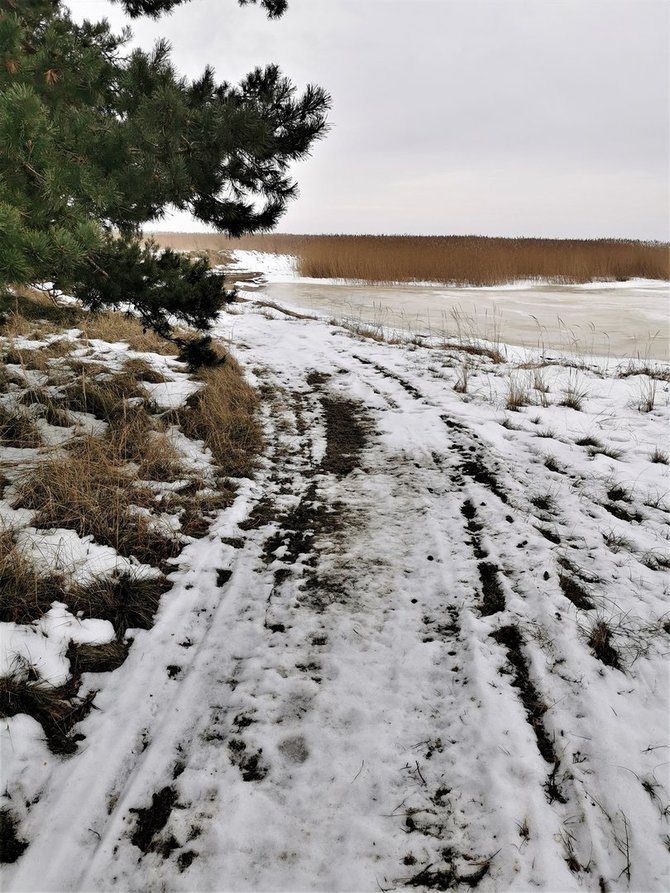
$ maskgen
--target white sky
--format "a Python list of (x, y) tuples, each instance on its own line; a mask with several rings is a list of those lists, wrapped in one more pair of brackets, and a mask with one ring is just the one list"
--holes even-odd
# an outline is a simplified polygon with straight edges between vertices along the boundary
[[(181, 72), (193, 78), (210, 62), (221, 80), (236, 81), (255, 66), (275, 61), (298, 86), (311, 81), (326, 87), (333, 97), (331, 134), (315, 146), (312, 157), (293, 168), (302, 193), (277, 227), (283, 232), (418, 233), (669, 239), (670, 4), (663, 0), (292, 0), (283, 19), (269, 22), (258, 7), (239, 8), (234, 0), (193, 0), (160, 20), (137, 20), (132, 25), (137, 44), (147, 47), (160, 35), (172, 41), (174, 62)], [(77, 18), (109, 18), (116, 27), (126, 22), (120, 8), (102, 0), (65, 0)], [(202, 229), (197, 223), (178, 215), (161, 223), (163, 229)]]

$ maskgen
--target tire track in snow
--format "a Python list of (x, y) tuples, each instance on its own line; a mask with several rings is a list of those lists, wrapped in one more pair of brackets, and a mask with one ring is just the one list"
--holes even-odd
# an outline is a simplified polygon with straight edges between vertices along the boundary
[[(574, 769), (582, 760), (580, 752), (570, 745), (555, 720), (546, 725), (544, 718), (554, 706), (547, 695), (542, 694), (543, 680), (534, 670), (539, 658), (536, 654), (529, 660), (526, 654), (533, 646), (532, 639), (526, 639), (515, 623), (494, 629), (492, 636), (502, 646), (512, 674), (512, 685), (518, 690), (528, 721), (536, 735), (539, 754), (551, 767), (543, 786), (549, 801), (558, 814), (548, 827), (556, 826), (563, 850), (562, 858), (572, 873), (580, 876), (593, 875), (601, 890), (607, 888), (608, 864), (612, 864), (612, 850), (624, 851), (622, 826), (592, 793), (586, 779)], [(460, 470), (463, 474), (451, 475), (455, 487), (463, 487), (463, 477), (470, 478), (469, 490), (475, 489), (483, 499), (481, 505), (487, 509), (486, 526), (476, 520), (473, 502), (467, 499), (463, 506), (475, 556), (479, 558), (489, 555), (488, 550), (483, 551), (479, 539), (483, 526), (493, 527), (496, 541), (506, 522), (523, 531), (524, 539), (516, 544), (523, 551), (529, 544), (533, 552), (543, 554), (544, 559), (532, 567), (519, 567), (518, 553), (511, 560), (508, 552), (505, 562), (513, 593), (524, 574), (534, 577), (536, 587), (552, 588), (578, 608), (588, 610), (594, 606), (584, 596), (579, 583), (579, 571), (566, 556), (557, 555), (542, 540), (550, 539), (544, 531), (529, 520), (533, 515), (526, 496), (519, 492), (524, 485), (510, 477), (508, 469), (482, 455), (478, 435), (465, 425), (443, 416), (443, 420), (455, 441), (452, 446), (465, 460)], [(497, 578), (498, 564), (479, 563), (483, 590), (495, 580), (493, 598), (484, 600), (482, 615), (497, 614), (506, 608)], [(398, 375), (388, 370), (385, 377), (397, 380), (405, 392), (423, 403), (430, 402), (413, 386), (407, 386)], [(582, 716), (588, 708), (575, 695), (574, 679), (566, 676), (575, 713)], [(549, 607), (539, 617), (540, 629), (555, 618), (561, 621), (561, 613)], [(554, 665), (562, 662), (559, 656)]]

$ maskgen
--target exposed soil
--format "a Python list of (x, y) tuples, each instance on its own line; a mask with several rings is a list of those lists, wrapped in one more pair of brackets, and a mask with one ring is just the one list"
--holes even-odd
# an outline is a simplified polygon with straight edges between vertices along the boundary
[(132, 808), (128, 811), (137, 815), (136, 827), (131, 838), (132, 843), (140, 849), (145, 854), (154, 848), (154, 841), (159, 832), (166, 826), (173, 808), (177, 801), (178, 797), (175, 789), (167, 786), (152, 795), (152, 804), (146, 808)]
[(5, 809), (0, 809), (0, 862), (5, 864), (15, 862), (21, 855), (28, 846), (28, 842), (20, 838), (18, 834), (18, 823), (11, 813)]
[(327, 444), (326, 452), (321, 464), (322, 470), (341, 477), (349, 474), (359, 466), (361, 454), (365, 446), (367, 426), (361, 404), (351, 400), (331, 396), (321, 398), (325, 415)]
[(559, 585), (564, 595), (578, 608), (585, 610), (593, 609), (595, 606), (589, 594), (575, 578), (566, 574), (559, 573)]
[(539, 752), (545, 761), (551, 764), (556, 764), (557, 758), (553, 743), (544, 725), (543, 717), (548, 709), (529, 675), (529, 667), (523, 651), (523, 639), (517, 627), (510, 625), (491, 633), (491, 637), (506, 648), (508, 660), (511, 666), (513, 679), (512, 685), (519, 689), (521, 701), (525, 709), (528, 720), (535, 734)]
[(506, 602), (504, 592), (500, 584), (498, 577), (499, 568), (495, 564), (488, 562), (479, 562), (478, 568), (482, 589), (483, 600), (480, 609), (482, 616), (488, 616), (504, 610)]

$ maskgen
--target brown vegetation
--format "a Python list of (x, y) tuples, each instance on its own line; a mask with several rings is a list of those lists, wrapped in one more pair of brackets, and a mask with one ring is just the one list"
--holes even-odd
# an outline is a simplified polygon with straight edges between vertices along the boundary
[(138, 506), (149, 509), (153, 502), (153, 494), (135, 485), (130, 469), (119, 462), (107, 443), (94, 437), (81, 438), (67, 455), (52, 458), (42, 463), (22, 481), (14, 505), (35, 510), (34, 525), (39, 528), (67, 528), (75, 530), (82, 538), (91, 534), (98, 543), (111, 546), (120, 554), (127, 556), (133, 555), (141, 561), (159, 561), (177, 553), (180, 547), (170, 531), (157, 529), (149, 514), (138, 511)]
[(162, 246), (206, 253), (214, 262), (225, 262), (227, 252), (236, 249), (258, 250), (297, 256), (300, 275), (313, 277), (362, 279), (373, 281), (426, 281), (478, 285), (494, 285), (522, 279), (536, 279), (560, 282), (584, 282), (598, 280), (626, 280), (632, 278), (670, 279), (670, 255), (667, 244), (613, 239), (591, 240), (514, 239), (471, 236), (439, 236), (305, 235), (274, 234), (244, 237), (235, 240), (216, 234), (160, 233), (153, 236)]
[(186, 408), (177, 413), (179, 423), (187, 436), (203, 441), (211, 451), (215, 461), (225, 475), (242, 476), (250, 474), (261, 444), (261, 432), (257, 417), (258, 397), (253, 388), (244, 380), (240, 367), (231, 356), (227, 356), (224, 365), (202, 371), (198, 376), (205, 386), (189, 398)]

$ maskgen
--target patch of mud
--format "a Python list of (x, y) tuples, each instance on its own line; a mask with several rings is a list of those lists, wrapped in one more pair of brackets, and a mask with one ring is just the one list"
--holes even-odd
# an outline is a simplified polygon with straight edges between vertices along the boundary
[(475, 455), (474, 457), (465, 459), (461, 466), (461, 472), (476, 482), (486, 487), (504, 503), (507, 503), (508, 499), (507, 494), (501, 489), (493, 472), (486, 467), (481, 457)]
[(132, 808), (128, 811), (137, 815), (137, 823), (130, 841), (145, 854), (158, 848), (154, 843), (155, 838), (166, 825), (178, 798), (175, 789), (171, 787), (164, 787), (160, 792), (152, 794), (152, 804), (146, 808)]
[(28, 846), (28, 842), (20, 838), (18, 834), (18, 822), (8, 809), (0, 809), (0, 864), (7, 864), (16, 862)]
[(216, 585), (220, 588), (224, 586), (230, 579), (232, 575), (232, 569), (227, 569), (217, 568), (216, 571)]
[(198, 853), (192, 850), (187, 850), (179, 854), (177, 861), (177, 866), (180, 873), (183, 873), (192, 863), (198, 855)]
[(246, 743), (241, 738), (234, 738), (229, 741), (228, 746), (230, 758), (232, 763), (237, 766), (242, 776), (243, 781), (248, 782), (260, 781), (264, 779), (268, 773), (268, 767), (264, 764), (262, 756), (262, 747), (255, 751), (248, 748)]
[(385, 378), (392, 380), (399, 384), (404, 391), (414, 398), (419, 400), (424, 401), (423, 395), (410, 383), (405, 380), (400, 376), (387, 368), (366, 358), (361, 357), (352, 353), (353, 358), (365, 365), (370, 366)]
[(589, 594), (574, 577), (565, 574), (559, 573), (559, 585), (564, 595), (578, 608), (585, 610), (593, 609), (595, 606)]
[[(307, 489), (297, 506), (278, 520), (279, 530), (268, 538), (263, 547), (264, 560), (268, 563), (275, 559), (275, 553), (283, 547), (282, 555), (278, 559), (286, 564), (294, 565), (301, 556), (308, 555), (312, 550), (315, 536), (323, 527), (324, 521), (328, 514), (320, 504), (317, 498), (316, 484), (312, 483)], [(281, 578), (275, 582), (282, 583)]]
[(530, 678), (528, 664), (523, 651), (523, 639), (517, 627), (510, 625), (490, 634), (492, 638), (506, 649), (508, 661), (512, 669), (512, 685), (519, 690), (521, 701), (525, 709), (527, 718), (535, 734), (539, 752), (545, 761), (555, 766), (558, 762), (553, 743), (544, 725), (543, 718), (548, 709), (538, 691)]
[(322, 471), (344, 477), (360, 466), (360, 457), (366, 444), (367, 431), (369, 426), (365, 416), (362, 404), (355, 401), (334, 396), (322, 397), (326, 428), (326, 451), (320, 466)]
[(313, 370), (306, 376), (306, 383), (311, 387), (317, 389), (321, 387), (331, 379), (331, 375), (328, 373)]
[(241, 521), (238, 525), (241, 530), (246, 531), (258, 529), (272, 523), (276, 517), (276, 509), (274, 503), (268, 497), (262, 497), (252, 510), (247, 519)]
[(483, 599), (479, 609), (482, 616), (489, 616), (504, 610), (506, 605), (504, 592), (500, 584), (498, 577), (499, 567), (493, 563), (481, 561), (478, 565), (478, 569), (482, 590), (482, 595)]
[(426, 867), (405, 882), (405, 886), (421, 887), (427, 889), (444, 891), (456, 888), (460, 885), (464, 885), (474, 888), (481, 882), (488, 872), (490, 867), (490, 860), (486, 860), (479, 863), (474, 863), (477, 867), (469, 874), (460, 874), (451, 863), (442, 868), (436, 868), (432, 864)]

